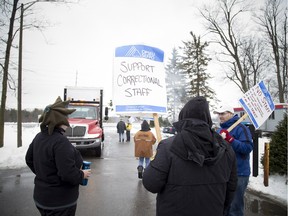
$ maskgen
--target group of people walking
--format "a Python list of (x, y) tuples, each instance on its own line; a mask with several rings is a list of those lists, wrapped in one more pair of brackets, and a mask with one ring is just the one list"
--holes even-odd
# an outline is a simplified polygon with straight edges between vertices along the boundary
[[(230, 127), (240, 118), (234, 114), (233, 107), (223, 106), (213, 112), (219, 116), (220, 127), (216, 132), (212, 127), (212, 122), (208, 103), (204, 97), (198, 96), (188, 101), (182, 109), (179, 115), (178, 121), (173, 124), (177, 131), (176, 135), (163, 140), (159, 140), (155, 156), (152, 146), (156, 143), (156, 139), (150, 128), (149, 124), (145, 119), (141, 124), (141, 129), (134, 134), (135, 155), (139, 160), (137, 167), (138, 173), (138, 178), (142, 179), (143, 186), (152, 193), (157, 193), (156, 210), (156, 215), (205, 216), (209, 215), (222, 216), (244, 216), (244, 196), (249, 180), (250, 172), (250, 154), (253, 149), (252, 135), (247, 127), (240, 123), (230, 131)], [(82, 170), (83, 160), (80, 153), (70, 144), (67, 138), (63, 135), (69, 124), (66, 117), (76, 110), (66, 109), (67, 103), (58, 98), (54, 104), (47, 106), (39, 120), (41, 132), (35, 136), (26, 154), (26, 163), (35, 175), (34, 201), (41, 215), (62, 216), (75, 216), (79, 186), (83, 180), (89, 178), (91, 170)], [(130, 141), (130, 133), (132, 126), (130, 122), (126, 123), (122, 120), (116, 124), (119, 135), (119, 142), (125, 142), (124, 132), (126, 131), (126, 141)]]
[(119, 142), (124, 142), (125, 138), (125, 130), (126, 132), (126, 142), (130, 142), (130, 132), (132, 128), (132, 124), (128, 121), (126, 125), (122, 118), (121, 120), (120, 118), (120, 121), (118, 122), (116, 128), (117, 126), (117, 132), (119, 135)]

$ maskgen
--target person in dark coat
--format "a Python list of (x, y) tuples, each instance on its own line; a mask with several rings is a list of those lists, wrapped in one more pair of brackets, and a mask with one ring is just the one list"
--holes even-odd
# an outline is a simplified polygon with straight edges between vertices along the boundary
[(184, 106), (179, 115), (179, 121), (173, 124), (178, 132), (175, 136), (163, 140), (159, 143), (155, 157), (146, 169), (143, 175), (143, 184), (146, 189), (153, 193), (157, 193), (156, 212), (156, 216), (205, 216), (209, 215), (218, 216), (222, 216), (226, 214), (227, 209), (233, 198), (237, 183), (237, 173), (235, 153), (228, 143), (216, 132), (211, 129), (212, 123), (208, 103), (204, 97), (199, 96), (193, 98)]
[(117, 126), (117, 132), (119, 135), (119, 142), (124, 142), (124, 133), (126, 129), (126, 125), (124, 121), (121, 119), (120, 119), (119, 123), (118, 121), (116, 128)]
[(69, 141), (64, 135), (65, 129), (70, 126), (67, 117), (68, 115), (75, 111), (75, 109), (67, 109), (66, 107), (70, 101), (62, 101), (60, 97), (58, 97), (54, 104), (47, 106), (39, 119), (41, 131), (35, 136), (26, 153), (25, 159), (28, 166), (35, 175), (34, 184), (35, 184), (33, 197), (35, 204), (42, 216), (52, 215), (53, 216), (74, 216), (76, 211), (78, 195), (79, 195), (79, 184), (81, 184), (83, 179), (86, 179), (90, 176), (91, 170), (81, 170), (83, 160), (79, 152)]

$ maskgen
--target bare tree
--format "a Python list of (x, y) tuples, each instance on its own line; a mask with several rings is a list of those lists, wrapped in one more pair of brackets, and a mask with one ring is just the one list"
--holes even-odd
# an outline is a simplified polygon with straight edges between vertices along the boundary
[[(16, 35), (19, 30), (19, 27), (15, 27), (15, 21), (19, 20), (20, 14), (17, 12), (20, 11), (20, 4), (19, 0), (0, 0), (0, 9), (1, 13), (0, 18), (0, 25), (1, 27), (0, 34), (1, 44), (6, 44), (6, 48), (2, 45), (0, 49), (4, 55), (4, 57), (0, 56), (0, 61), (2, 80), (1, 104), (0, 109), (0, 148), (4, 146), (4, 114), (6, 106), (7, 92), (8, 85), (10, 85), (9, 81), (13, 80), (11, 75), (9, 72), (9, 67), (11, 63), (10, 56), (11, 58), (11, 51), (13, 47), (13, 41)], [(35, 1), (26, 2), (24, 5), (24, 11), (30, 11), (28, 14), (34, 12), (31, 12), (31, 7), (39, 2), (43, 2), (66, 3), (73, 3), (73, 1), (59, 0), (60, 1), (52, 0), (33, 0)], [(9, 17), (8, 33), (8, 37), (6, 40), (4, 37), (4, 33), (6, 25), (5, 19)], [(28, 27), (35, 27), (39, 29), (40, 26), (35, 25), (35, 23), (31, 23)], [(5, 49), (5, 53), (3, 50), (1, 49)]]
[(12, 9), (11, 14), (9, 26), (8, 36), (6, 48), (4, 66), (2, 63), (1, 65), (3, 73), (2, 84), (2, 94), (1, 98), (0, 117), (0, 147), (4, 147), (4, 115), (6, 104), (7, 91), (8, 75), (9, 66), (10, 58), (10, 53), (12, 45), (13, 40), (14, 28), (14, 24), (16, 16), (17, 7), (19, 0), (14, 0), (12, 5)]
[(275, 73), (277, 81), (277, 86), (278, 84), (277, 91), (278, 99), (280, 103), (285, 103), (285, 94), (287, 96), (287, 7), (284, 0), (266, 0), (265, 7), (261, 10), (263, 15), (258, 16), (259, 23), (266, 36), (268, 45), (272, 51), (272, 56), (271, 54), (272, 61), (269, 62), (273, 65), (273, 69)]
[(241, 50), (241, 54), (242, 58), (241, 60), (243, 67), (243, 69), (247, 75), (247, 79), (246, 80), (248, 89), (249, 89), (258, 83), (264, 78), (263, 73), (264, 75), (265, 70), (268, 66), (268, 62), (266, 60), (265, 61), (266, 57), (264, 50), (264, 46), (262, 41), (255, 42), (251, 37), (248, 41), (244, 41), (243, 43), (243, 47)]
[(206, 7), (200, 11), (202, 17), (206, 20), (207, 28), (210, 33), (214, 34), (214, 39), (210, 42), (214, 42), (222, 47), (221, 51), (217, 52), (217, 56), (218, 60), (227, 65), (229, 70), (226, 74), (227, 78), (235, 83), (244, 94), (257, 80), (257, 77), (261, 71), (260, 72), (260, 67), (263, 63), (262, 62), (260, 53), (258, 53), (258, 57), (254, 56), (256, 49), (256, 43), (249, 39), (249, 36), (245, 34), (244, 30), (240, 28), (244, 13), (248, 14), (249, 4), (245, 4), (245, 0), (217, 0), (217, 7), (210, 8)]

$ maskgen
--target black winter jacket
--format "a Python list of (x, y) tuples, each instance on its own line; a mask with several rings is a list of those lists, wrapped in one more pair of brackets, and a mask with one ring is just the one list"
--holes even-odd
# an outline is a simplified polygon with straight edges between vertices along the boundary
[(83, 160), (79, 151), (75, 148), (63, 134), (63, 130), (59, 128), (55, 128), (52, 135), (48, 135), (48, 130), (44, 130), (36, 135), (29, 147), (26, 154), (26, 162), (29, 167), (36, 176), (34, 181), (35, 185), (34, 190), (34, 198), (36, 205), (45, 209), (55, 209), (70, 206), (76, 204), (79, 193), (79, 185), (83, 178), (84, 173), (80, 170)]
[[(155, 157), (146, 169), (143, 175), (143, 184), (146, 189), (153, 193), (157, 193), (157, 202), (156, 206), (157, 216), (206, 216), (211, 215), (216, 216), (220, 216), (224, 215), (233, 198), (237, 183), (237, 173), (235, 153), (229, 144), (217, 133), (210, 129), (211, 125), (209, 110), (206, 111), (199, 101), (193, 101), (188, 107), (184, 107), (179, 116), (179, 121), (174, 125), (178, 132), (176, 136), (163, 140), (159, 143)], [(192, 109), (193, 113), (189, 113)]]
[(116, 128), (117, 126), (117, 133), (123, 134), (124, 133), (126, 129), (126, 125), (124, 121), (122, 121), (122, 120), (118, 122)]

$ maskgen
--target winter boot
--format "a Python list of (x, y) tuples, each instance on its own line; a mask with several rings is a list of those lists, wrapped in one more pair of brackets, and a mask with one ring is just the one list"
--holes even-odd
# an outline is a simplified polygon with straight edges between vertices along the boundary
[(137, 167), (138, 173), (138, 178), (141, 179), (142, 179), (144, 167), (140, 165)]

